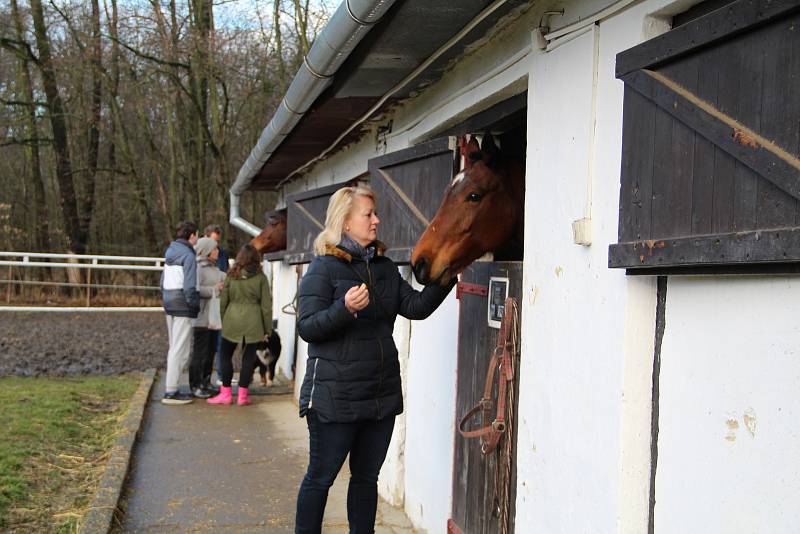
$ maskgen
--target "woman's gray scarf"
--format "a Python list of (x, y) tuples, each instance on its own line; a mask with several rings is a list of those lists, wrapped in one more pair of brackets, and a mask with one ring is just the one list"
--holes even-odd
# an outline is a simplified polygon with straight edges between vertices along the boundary
[(364, 247), (351, 238), (346, 234), (343, 233), (339, 245), (348, 251), (368, 262), (372, 260), (376, 252), (376, 248), (374, 243)]

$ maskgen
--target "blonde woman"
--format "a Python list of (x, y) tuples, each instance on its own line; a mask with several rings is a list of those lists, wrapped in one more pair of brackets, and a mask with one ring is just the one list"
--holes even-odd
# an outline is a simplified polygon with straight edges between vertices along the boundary
[(383, 255), (385, 246), (376, 239), (380, 221), (375, 211), (375, 195), (365, 185), (341, 188), (330, 199), (324, 229), (314, 242), (316, 256), (299, 286), (298, 333), (309, 344), (307, 368), (300, 395), (300, 415), (307, 418), (310, 441), (310, 462), (298, 496), (295, 533), (319, 533), (329, 490), (348, 454), (351, 474), (347, 503), (348, 518), (351, 533), (373, 532), (377, 502), (377, 478), (391, 438), (395, 417), (403, 411), (400, 371), (397, 351), (392, 335), (396, 315), (412, 319), (425, 319), (441, 304), (455, 283), (454, 278), (448, 286), (431, 286), (418, 293), (400, 275), (394, 262)]

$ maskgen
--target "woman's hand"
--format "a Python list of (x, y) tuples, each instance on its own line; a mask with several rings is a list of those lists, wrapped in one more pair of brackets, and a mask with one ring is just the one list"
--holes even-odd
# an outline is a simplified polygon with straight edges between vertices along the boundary
[(354, 286), (348, 290), (344, 297), (345, 305), (349, 312), (354, 314), (363, 309), (369, 304), (369, 293), (365, 283), (358, 286)]
[(215, 290), (216, 288), (219, 292), (220, 291), (224, 288), (224, 281), (220, 281), (215, 286)]

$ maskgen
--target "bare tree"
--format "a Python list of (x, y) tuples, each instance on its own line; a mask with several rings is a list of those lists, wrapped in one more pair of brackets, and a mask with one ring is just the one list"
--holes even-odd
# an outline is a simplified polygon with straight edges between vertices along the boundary
[[(14, 231), (14, 242), (44, 249), (66, 245), (77, 252), (87, 247), (100, 253), (158, 253), (178, 220), (192, 218), (201, 223), (226, 223), (228, 216), (227, 190), (279, 101), (298, 63), (307, 52), (327, 12), (316, 0), (256, 0), (259, 25), (218, 23), (231, 3), (216, 3), (211, 0), (127, 2), (115, 0), (63, 0), (32, 0), (30, 14), (15, 0), (0, 6), (0, 223)], [(249, 195), (243, 205), (244, 215), (259, 221), (260, 211), (273, 208), (274, 195), (260, 193)], [(247, 237), (228, 228), (229, 248)]]
[(41, 0), (30, 0), (34, 29), (34, 33), (39, 54), (37, 63), (41, 74), (49, 111), (48, 116), (51, 125), (56, 163), (56, 173), (60, 190), (60, 201), (65, 230), (68, 240), (68, 245), (71, 251), (79, 253), (85, 250), (87, 234), (81, 232), (69, 148), (67, 127), (65, 122), (63, 102), (56, 78), (48, 35)]
[[(19, 67), (22, 88), (20, 92), (25, 110), (25, 115), (27, 126), (27, 136), (31, 141), (28, 149), (31, 178), (34, 187), (35, 205), (34, 219), (35, 223), (34, 239), (36, 250), (46, 250), (50, 248), (47, 200), (45, 193), (44, 179), (41, 170), (41, 164), (38, 129), (36, 121), (36, 104), (34, 100), (33, 85), (31, 78), (29, 64), (31, 59), (26, 55), (21, 55), (19, 59)], [(11, 0), (11, 7), (18, 42), (25, 42), (23, 19), (16, 0)]]

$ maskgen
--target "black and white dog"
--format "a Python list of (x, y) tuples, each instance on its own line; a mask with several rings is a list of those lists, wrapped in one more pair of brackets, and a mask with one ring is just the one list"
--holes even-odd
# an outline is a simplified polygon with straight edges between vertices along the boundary
[(280, 338), (275, 328), (273, 328), (272, 332), (267, 340), (260, 342), (256, 351), (257, 359), (256, 364), (261, 380), (262, 386), (272, 386), (274, 382), (276, 364), (280, 355), (282, 346)]

